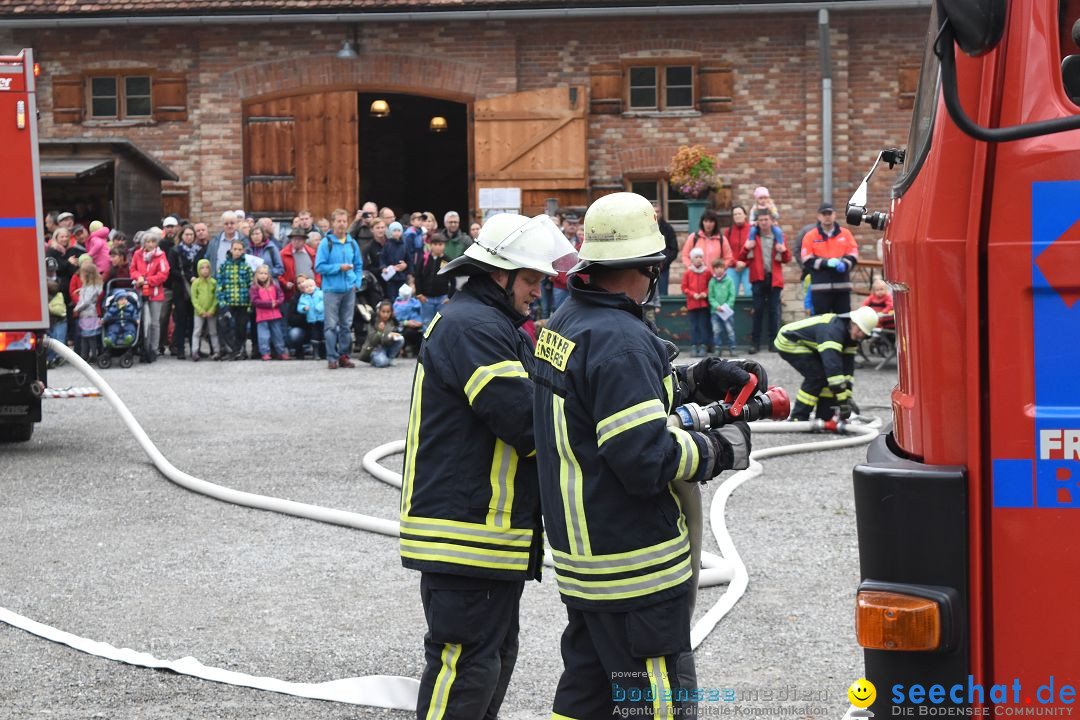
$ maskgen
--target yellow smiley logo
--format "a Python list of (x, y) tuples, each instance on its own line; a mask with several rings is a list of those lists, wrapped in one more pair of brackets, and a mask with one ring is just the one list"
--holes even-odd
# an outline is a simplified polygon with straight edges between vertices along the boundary
[(860, 678), (851, 685), (848, 690), (848, 698), (852, 705), (858, 708), (863, 709), (871, 706), (876, 698), (876, 689), (874, 685), (864, 678)]

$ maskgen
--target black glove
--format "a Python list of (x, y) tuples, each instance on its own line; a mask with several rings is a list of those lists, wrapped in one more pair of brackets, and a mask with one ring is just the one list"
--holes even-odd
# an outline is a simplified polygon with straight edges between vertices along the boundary
[(686, 368), (685, 376), (691, 399), (706, 402), (721, 400), (730, 392), (737, 394), (750, 380), (749, 373), (753, 373), (759, 378), (754, 392), (763, 392), (767, 387), (767, 374), (759, 362), (745, 360), (724, 360), (716, 358), (707, 358)]
[(711, 449), (710, 463), (706, 473), (706, 477), (714, 477), (726, 470), (743, 470), (749, 466), (749, 455), (751, 451), (751, 432), (746, 422), (735, 422), (720, 428), (712, 429), (702, 434), (707, 440)]
[(754, 390), (754, 394), (763, 393), (769, 388), (767, 371), (762, 364), (754, 360), (734, 359), (729, 361), (736, 364), (748, 373), (754, 374), (757, 378), (757, 384)]

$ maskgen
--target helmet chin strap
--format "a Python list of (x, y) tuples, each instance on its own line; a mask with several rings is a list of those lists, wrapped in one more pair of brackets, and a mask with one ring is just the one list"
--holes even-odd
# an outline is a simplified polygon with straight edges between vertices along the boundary
[(644, 305), (649, 303), (652, 299), (656, 291), (658, 282), (661, 273), (659, 265), (655, 265), (644, 268), (637, 268), (638, 272), (650, 279), (649, 287), (645, 297), (639, 304)]

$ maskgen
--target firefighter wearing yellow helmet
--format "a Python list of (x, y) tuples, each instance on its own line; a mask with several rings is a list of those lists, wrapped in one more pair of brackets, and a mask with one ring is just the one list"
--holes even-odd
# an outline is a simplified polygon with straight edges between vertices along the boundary
[(749, 382), (748, 367), (768, 385), (759, 364), (710, 358), (688, 367), (672, 369), (670, 348), (643, 319), (642, 305), (654, 289), (666, 248), (650, 201), (634, 193), (618, 193), (599, 198), (584, 215), (584, 239), (568, 284), (570, 297), (551, 317), (536, 344), (534, 421), (541, 502), (559, 590), (569, 616), (562, 640), (564, 668), (554, 699), (553, 718), (580, 719), (652, 712), (654, 717), (674, 717), (694, 704), (684, 698), (696, 684), (690, 641), (691, 542), (677, 492), (679, 484), (705, 482), (725, 470), (747, 468), (751, 437), (745, 422), (700, 433), (667, 426), (668, 414), (680, 401), (712, 401)]
[(518, 655), (518, 603), (526, 580), (539, 579), (543, 551), (532, 414), (534, 386), (528, 375), (533, 363), (532, 344), (519, 328), (526, 319), (530, 303), (540, 296), (540, 280), (572, 265), (575, 251), (549, 217), (499, 214), (486, 221), (476, 242), (440, 272), (471, 276), (428, 326), (414, 376), (407, 434), (400, 513), (400, 554), (403, 566), (421, 571), (420, 592), (428, 627), (424, 640), (426, 664), (421, 680), (417, 708), (418, 718), (496, 718)]
[(813, 411), (819, 419), (829, 420), (836, 415), (846, 420), (853, 412), (854, 359), (858, 351), (859, 341), (871, 334), (878, 323), (878, 315), (872, 307), (863, 306), (849, 313), (839, 314), (827, 313), (789, 323), (781, 328), (773, 344), (782, 358), (798, 371), (804, 378), (792, 409), (791, 420), (809, 420)]

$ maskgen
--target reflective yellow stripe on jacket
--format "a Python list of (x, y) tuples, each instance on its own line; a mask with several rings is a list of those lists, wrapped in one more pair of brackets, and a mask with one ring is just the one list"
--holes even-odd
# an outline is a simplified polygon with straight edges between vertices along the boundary
[(489, 365), (478, 367), (463, 388), (470, 406), (474, 403), (476, 397), (488, 383), (499, 377), (510, 378), (527, 378), (528, 374), (519, 360), (509, 360)]
[(667, 413), (661, 401), (656, 399), (650, 399), (615, 413), (602, 420), (596, 425), (597, 441), (598, 448), (617, 435), (654, 420), (666, 421)]
[(566, 527), (571, 551), (582, 556), (591, 554), (588, 528), (583, 503), (583, 478), (581, 468), (571, 447), (565, 413), (565, 400), (558, 395), (553, 395), (553, 412), (556, 447), (560, 463), (560, 484)]

